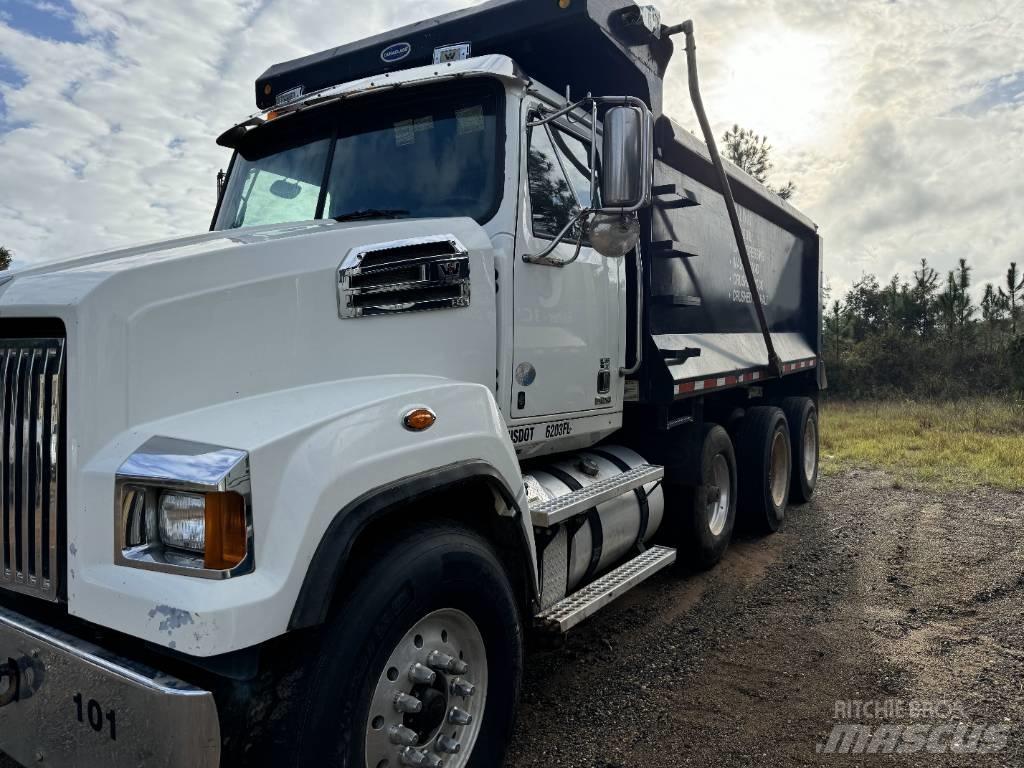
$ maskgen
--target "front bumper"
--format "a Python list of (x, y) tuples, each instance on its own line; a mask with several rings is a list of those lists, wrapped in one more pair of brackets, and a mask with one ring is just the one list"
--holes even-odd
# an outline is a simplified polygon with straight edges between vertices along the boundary
[(111, 655), (97, 647), (0, 607), (0, 750), (25, 765), (117, 768), (123, 766), (214, 768), (220, 759), (220, 727), (212, 694), (154, 670)]

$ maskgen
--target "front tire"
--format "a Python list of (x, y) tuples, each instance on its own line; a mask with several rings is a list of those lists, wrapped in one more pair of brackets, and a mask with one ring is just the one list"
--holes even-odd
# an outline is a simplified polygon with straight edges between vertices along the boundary
[(310, 694), (296, 724), (300, 735), (295, 764), (333, 766), (340, 768), (397, 768), (402, 765), (444, 766), (448, 768), (487, 768), (501, 764), (511, 732), (522, 673), (523, 629), (510, 580), (491, 546), (475, 533), (451, 522), (417, 526), (396, 535), (393, 545), (381, 547), (364, 561), (370, 566), (329, 621), (323, 640), (322, 650), (309, 677)]

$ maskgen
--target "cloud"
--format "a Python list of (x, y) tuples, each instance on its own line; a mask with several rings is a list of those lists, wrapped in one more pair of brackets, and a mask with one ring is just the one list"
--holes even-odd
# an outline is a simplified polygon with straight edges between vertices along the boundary
[[(1020, 46), (1024, 9), (1020, 2), (966, 4), (945, 0), (922, 4), (867, 0), (854, 4), (823, 0), (655, 0), (667, 22), (696, 18), (704, 97), (718, 135), (734, 121), (767, 135), (775, 148), (775, 183), (793, 179), (799, 188), (795, 203), (819, 223), (826, 245), (826, 271), (839, 294), (866, 270), (885, 279), (895, 270), (908, 274), (923, 256), (944, 272), (963, 256), (975, 265), (976, 281), (1000, 280), (1011, 258), (1024, 262), (1024, 152), (1024, 46)], [(10, 0), (0, 15), (0, 169), (0, 241), (16, 250), (18, 264), (206, 229), (215, 200), (215, 174), (230, 158), (212, 141), (223, 129), (254, 110), (253, 80), (269, 65), (467, 5), (456, 0), (366, 3), (292, 0)], [(679, 44), (666, 92), (666, 109), (688, 129), (696, 128), (686, 92), (685, 64)]]

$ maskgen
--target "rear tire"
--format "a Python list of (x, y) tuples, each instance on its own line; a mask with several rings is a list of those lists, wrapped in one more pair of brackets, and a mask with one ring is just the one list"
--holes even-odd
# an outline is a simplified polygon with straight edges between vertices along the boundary
[(734, 438), (738, 470), (738, 514), (745, 531), (756, 534), (776, 533), (784, 520), (791, 476), (792, 453), (790, 446), (789, 428), (783, 411), (777, 407), (759, 406), (748, 409), (744, 417), (736, 424)]
[[(400, 765), (400, 746), (389, 741), (390, 727), (404, 726), (420, 736), (414, 747), (454, 768), (489, 768), (502, 763), (514, 718), (522, 672), (523, 629), (509, 578), (489, 543), (475, 533), (453, 523), (431, 523), (396, 533), (393, 543), (368, 554), (366, 571), (326, 625), (319, 657), (308, 663), (308, 697), (293, 721), (295, 740), (290, 764), (361, 768)], [(436, 669), (436, 679), (431, 684), (413, 683), (409, 670), (414, 662), (429, 668), (428, 655), (433, 649), (456, 659), (464, 650), (468, 671)], [(398, 692), (415, 697), (423, 704), (421, 714), (401, 714), (393, 701)], [(474, 722), (460, 727), (447, 718), (454, 705), (472, 713)], [(438, 754), (438, 738), (451, 738), (463, 745), (458, 754)], [(457, 695), (453, 686), (461, 678), (477, 687), (472, 696)]]
[(720, 425), (706, 424), (699, 436), (689, 442), (679, 460), (683, 466), (699, 468), (699, 487), (666, 483), (665, 489), (667, 514), (676, 517), (674, 544), (684, 556), (680, 561), (681, 566), (702, 570), (709, 569), (719, 562), (727, 549), (735, 525), (737, 496), (737, 465), (732, 443), (727, 432)]
[(807, 397), (790, 397), (783, 400), (780, 404), (789, 425), (792, 450), (792, 475), (790, 489), (790, 502), (798, 504), (809, 502), (815, 492), (819, 467), (819, 447), (818, 416), (814, 401)]

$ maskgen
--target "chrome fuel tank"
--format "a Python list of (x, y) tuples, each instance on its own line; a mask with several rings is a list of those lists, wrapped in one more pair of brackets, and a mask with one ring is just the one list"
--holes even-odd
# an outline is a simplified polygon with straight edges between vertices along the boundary
[[(538, 535), (542, 604), (545, 608), (603, 573), (646, 545), (658, 531), (663, 519), (664, 499), (660, 483), (650, 483), (599, 505), (584, 513)], [(639, 454), (625, 447), (606, 445), (560, 456), (532, 466), (524, 474), (531, 505), (564, 495), (620, 474), (647, 462)]]

